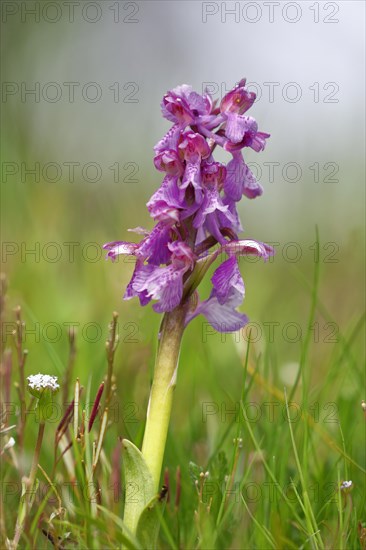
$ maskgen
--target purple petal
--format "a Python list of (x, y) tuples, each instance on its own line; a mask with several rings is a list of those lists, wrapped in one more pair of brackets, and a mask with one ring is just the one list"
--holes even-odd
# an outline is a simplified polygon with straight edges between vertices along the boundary
[(201, 203), (202, 199), (201, 170), (200, 169), (201, 166), (199, 158), (194, 162), (187, 162), (185, 170), (183, 179), (181, 185), (181, 189), (187, 189), (190, 183), (193, 186), (195, 194), (195, 200), (197, 203)]
[(181, 135), (181, 141), (179, 144), (179, 149), (184, 153), (184, 157), (187, 162), (195, 162), (198, 160), (209, 157), (211, 153), (211, 150), (205, 138), (200, 134), (196, 133), (192, 131), (188, 131)]
[(262, 195), (263, 191), (262, 187), (256, 180), (252, 172), (249, 167), (245, 165), (246, 167), (243, 184), (243, 194), (248, 198), (252, 199), (258, 196)]
[(165, 149), (156, 155), (154, 159), (154, 164), (157, 170), (165, 172), (170, 175), (175, 176), (180, 176), (183, 174), (184, 168), (182, 163), (176, 151), (171, 149)]
[(248, 322), (247, 316), (237, 311), (236, 308), (239, 305), (238, 300), (238, 296), (234, 288), (232, 289), (225, 304), (220, 304), (217, 297), (213, 291), (207, 300), (199, 304), (195, 311), (193, 313), (189, 313), (186, 318), (186, 325), (195, 317), (200, 314), (204, 315), (213, 328), (219, 332), (233, 332), (238, 330), (245, 326)]
[(198, 305), (194, 312), (191, 312), (187, 315), (186, 322), (187, 323), (199, 314), (203, 314), (214, 328), (220, 332), (231, 332), (241, 329), (248, 321), (248, 317), (235, 309), (242, 303), (245, 293), (244, 284), (238, 266), (237, 261), (235, 257), (231, 257), (220, 265), (216, 270), (212, 278), (213, 289), (209, 298)]
[(151, 297), (149, 297), (147, 292), (144, 288), (146, 281), (151, 274), (155, 268), (153, 265), (144, 265), (142, 261), (138, 260), (136, 263), (133, 275), (126, 289), (123, 299), (128, 300), (136, 296), (138, 297), (142, 306), (146, 305), (151, 301)]
[(163, 219), (161, 214), (167, 213), (173, 220), (177, 221), (177, 211), (182, 208), (184, 208), (184, 192), (179, 189), (177, 183), (179, 178), (167, 175), (164, 179), (159, 189), (151, 197), (147, 204), (148, 209), (151, 215), (155, 219)]
[(186, 270), (192, 267), (196, 258), (196, 257), (189, 245), (182, 241), (177, 240), (167, 245), (172, 254), (172, 262), (175, 267), (184, 268), (186, 272)]
[(195, 115), (191, 110), (187, 98), (192, 91), (192, 87), (184, 84), (184, 85), (179, 86), (165, 94), (161, 103), (161, 107), (163, 116), (174, 123), (178, 122), (182, 128), (194, 122)]
[[(232, 229), (237, 233), (243, 232), (243, 228), (237, 210), (235, 201), (231, 200), (227, 197), (224, 197), (222, 202), (226, 206), (228, 206), (228, 210), (231, 214), (233, 221), (231, 228)], [(225, 226), (226, 220), (227, 219), (222, 216), (221, 212), (218, 212), (218, 217), (220, 222), (220, 226), (223, 227)]]
[(207, 188), (205, 191), (204, 199), (202, 204), (194, 220), (193, 224), (195, 228), (201, 227), (204, 223), (208, 215), (213, 213), (217, 210), (221, 211), (222, 213), (226, 215), (228, 211), (228, 206), (225, 206), (222, 202), (222, 200), (216, 188)]
[(214, 161), (212, 156), (212, 160), (204, 161), (202, 163), (202, 178), (203, 184), (211, 186), (213, 185), (219, 187), (217, 188), (221, 190), (226, 177), (226, 167), (221, 163)]
[(242, 79), (234, 88), (224, 96), (221, 102), (220, 107), (221, 112), (225, 113), (230, 112), (234, 112), (242, 114), (248, 110), (255, 101), (256, 95), (254, 92), (248, 92), (245, 88), (246, 79)]
[(222, 304), (226, 302), (231, 291), (233, 288), (237, 292), (238, 298), (241, 296), (240, 304), (243, 299), (245, 294), (244, 284), (239, 270), (237, 260), (235, 256), (232, 256), (221, 264), (215, 271), (211, 280), (219, 303)]
[(176, 149), (180, 135), (181, 129), (179, 124), (174, 124), (159, 142), (155, 145), (154, 150), (156, 154), (157, 154), (167, 149)]
[(207, 95), (203, 96), (194, 91), (188, 94), (188, 102), (189, 106), (192, 111), (197, 111), (198, 114), (201, 115), (209, 114), (211, 107), (211, 103)]
[(231, 199), (236, 202), (240, 201), (243, 193), (243, 180), (246, 166), (243, 158), (241, 152), (233, 153), (233, 157), (231, 161), (227, 164), (227, 173), (225, 182), (224, 186), (225, 194)]
[(103, 245), (103, 249), (108, 250), (106, 258), (110, 258), (115, 261), (116, 256), (122, 254), (131, 255), (135, 255), (137, 249), (139, 245), (136, 243), (127, 242), (123, 241), (112, 241), (114, 242), (107, 243)]
[(145, 300), (160, 300), (154, 307), (154, 311), (161, 312), (170, 311), (179, 305), (182, 297), (183, 289), (183, 279), (184, 270), (177, 269), (172, 265), (164, 267), (160, 267), (148, 265), (143, 265), (138, 272), (132, 284), (132, 295), (143, 296)]
[(248, 129), (248, 125), (247, 118), (242, 116), (235, 113), (229, 113), (227, 116), (227, 121), (225, 130), (225, 134), (228, 139), (233, 143), (237, 143), (241, 142), (245, 134)]
[(227, 164), (227, 174), (224, 187), (226, 196), (237, 203), (243, 194), (249, 198), (254, 198), (261, 195), (263, 191), (262, 187), (259, 185), (250, 169), (246, 164), (241, 153), (242, 152), (233, 152), (233, 159)]
[(145, 236), (149, 234), (149, 230), (140, 226), (136, 226), (138, 227), (128, 229), (127, 231), (136, 233), (137, 234), (143, 235)]
[(205, 191), (204, 200), (194, 219), (193, 226), (197, 229), (204, 225), (204, 228), (216, 238), (218, 242), (226, 242), (219, 229), (225, 227), (232, 228), (236, 221), (229, 209), (228, 205), (224, 205), (217, 189), (213, 188), (207, 188)]
[(264, 150), (266, 143), (266, 139), (270, 137), (270, 134), (261, 132), (256, 132), (252, 137), (251, 142), (249, 146), (254, 150), (257, 152)]
[(154, 311), (161, 313), (171, 311), (178, 306), (182, 298), (183, 292), (183, 278), (182, 280), (183, 273), (182, 271), (170, 269), (167, 273), (167, 277), (165, 283), (160, 278), (160, 283), (161, 285), (159, 295), (159, 300), (153, 307)]
[(168, 248), (168, 244), (171, 238), (171, 227), (163, 222), (159, 222), (146, 238), (140, 243), (137, 253), (139, 257), (145, 260), (148, 260), (149, 264), (158, 265), (166, 263), (170, 260), (171, 254)]
[(270, 246), (264, 243), (253, 240), (247, 239), (245, 240), (231, 241), (226, 244), (222, 246), (222, 250), (230, 256), (234, 256), (253, 255), (259, 256), (266, 260), (274, 254), (274, 249)]

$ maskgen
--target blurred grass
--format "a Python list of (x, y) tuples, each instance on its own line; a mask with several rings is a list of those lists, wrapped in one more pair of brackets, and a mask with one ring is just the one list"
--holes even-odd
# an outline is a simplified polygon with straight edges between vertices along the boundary
[[(273, 263), (241, 261), (247, 296), (242, 308), (253, 322), (252, 336), (259, 330), (258, 340), (251, 344), (246, 365), (248, 332), (228, 336), (209, 332), (202, 318), (194, 320), (185, 333), (165, 462), (170, 471), (172, 499), (166, 513), (159, 545), (167, 548), (211, 548), (321, 548), (321, 542), (311, 542), (306, 526), (314, 523), (309, 506), (302, 507), (305, 487), (325, 548), (362, 548), (357, 531), (358, 522), (365, 522), (365, 419), (359, 403), (365, 398), (364, 369), (364, 279), (362, 202), (348, 190), (356, 190), (363, 164), (347, 150), (338, 162), (344, 169), (341, 189), (318, 185), (305, 178), (301, 183), (301, 192), (287, 184), (262, 182), (268, 193), (259, 201), (241, 206), (247, 236), (279, 243)], [(61, 138), (56, 123), (43, 136), (32, 139), (38, 122), (31, 104), (14, 105), (11, 101), (5, 107), (3, 161), (31, 164), (70, 160), (103, 162), (103, 179), (98, 183), (83, 182), (79, 175), (72, 184), (63, 177), (58, 183), (20, 181), (19, 174), (2, 183), (2, 268), (9, 280), (4, 323), (14, 322), (13, 308), (20, 304), (26, 324), (25, 346), (29, 351), (25, 375), (41, 372), (63, 376), (68, 359), (67, 324), (77, 325), (77, 356), (71, 380), (78, 378), (93, 397), (106, 372), (105, 345), (112, 311), (118, 311), (120, 341), (115, 360), (117, 395), (105, 444), (105, 457), (101, 474), (103, 489), (102, 503), (121, 518), (123, 498), (114, 498), (110, 483), (110, 461), (119, 436), (141, 441), (160, 319), (149, 307), (141, 308), (135, 300), (122, 303), (122, 296), (133, 269), (131, 262), (106, 262), (99, 246), (108, 241), (134, 237), (126, 228), (153, 225), (143, 206), (161, 179), (151, 166), (152, 146), (160, 135), (156, 127), (145, 129), (159, 115), (157, 105), (147, 107), (154, 112), (147, 121), (129, 109), (121, 129), (120, 157), (112, 159), (95, 127), (102, 157), (96, 159), (83, 142), (70, 156), (67, 134), (62, 135), (64, 150), (55, 152), (52, 144)], [(57, 507), (56, 500), (46, 502), (40, 526), (52, 524), (61, 537), (69, 530), (76, 543), (65, 547), (115, 547), (121, 544), (120, 529), (106, 513), (92, 519), (88, 499), (72, 503), (62, 494), (68, 524), (49, 519)], [(307, 334), (310, 338), (309, 357), (292, 399), (306, 413), (293, 424), (294, 445), (286, 418), (284, 387), (291, 393)], [(313, 330), (307, 333), (313, 286), (315, 227), (312, 221), (317, 211), (320, 240), (320, 281)], [(133, 160), (139, 164), (138, 184), (112, 183), (112, 172), (107, 168), (118, 160), (121, 164)], [(19, 494), (3, 495), (2, 535), (13, 536)], [(52, 468), (54, 425), (47, 427), (40, 463), (49, 475)], [(25, 472), (30, 465), (37, 426), (30, 416), (25, 437)], [(2, 484), (21, 481), (8, 452), (3, 459)], [(303, 254), (297, 263), (284, 258), (285, 243), (297, 241)], [(174, 475), (178, 465), (182, 472), (182, 495), (178, 510), (174, 510)], [(23, 547), (52, 548), (35, 523), (35, 540), (23, 540)], [(19, 34), (19, 43), (8, 34), (6, 43), (18, 57), (26, 46), (26, 35)], [(199, 497), (194, 481), (202, 482), (191, 462), (210, 472)], [(13, 349), (14, 381), (18, 379), (10, 324), (4, 324), (7, 334), (1, 344)], [(345, 479), (354, 481), (351, 495), (340, 494), (336, 487)], [(95, 323), (102, 331), (94, 343), (94, 330), (83, 333), (89, 323)], [(57, 262), (49, 261), (55, 249), (46, 247), (53, 242), (62, 255)], [(301, 328), (301, 338), (296, 342), (289, 322)], [(65, 112), (55, 106), (52, 116), (61, 123)], [(6, 68), (9, 80), (18, 78), (9, 61)], [(59, 469), (57, 481), (69, 479), (63, 466)], [(72, 261), (66, 243), (76, 243)], [(211, 284), (206, 280), (201, 291), (207, 295)], [(290, 485), (293, 480), (300, 495), (300, 502)], [(253, 421), (244, 420), (243, 409), (252, 415)], [(7, 255), (8, 246), (16, 246), (17, 252)], [(62, 332), (57, 339), (50, 323)], [(232, 490), (225, 504), (225, 486)], [(30, 251), (39, 246), (39, 259)], [(294, 459), (298, 452), (301, 471)], [(18, 401), (12, 386), (12, 401)], [(345, 460), (343, 448), (352, 460)], [(27, 66), (28, 79), (33, 68)], [(88, 124), (96, 126), (92, 116)]]

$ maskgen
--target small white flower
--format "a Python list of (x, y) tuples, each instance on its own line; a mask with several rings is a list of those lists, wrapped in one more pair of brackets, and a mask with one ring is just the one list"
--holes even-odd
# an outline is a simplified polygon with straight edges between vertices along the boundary
[(55, 376), (45, 375), (40, 373), (36, 375), (31, 375), (27, 377), (28, 383), (28, 387), (31, 392), (41, 392), (44, 390), (50, 390), (53, 392), (57, 392), (60, 387), (57, 381), (57, 377)]
[(351, 488), (353, 483), (352, 483), (351, 479), (350, 481), (343, 481), (341, 484), (340, 489), (342, 490), (349, 489)]
[(12, 437), (11, 436), (9, 440), (6, 444), (3, 449), (3, 452), (11, 448), (15, 445), (15, 439)]

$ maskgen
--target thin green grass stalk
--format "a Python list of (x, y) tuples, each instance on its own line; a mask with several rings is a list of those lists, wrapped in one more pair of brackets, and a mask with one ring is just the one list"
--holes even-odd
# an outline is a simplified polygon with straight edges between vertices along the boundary
[[(106, 508), (98, 504), (97, 507), (101, 512), (112, 520), (116, 525), (119, 529), (119, 536), (120, 540), (126, 547), (132, 550), (142, 550), (139, 543), (132, 532), (130, 532), (120, 517), (116, 515)], [(128, 533), (128, 536), (124, 535), (124, 531)], [(97, 521), (94, 517), (93, 521)]]
[[(299, 372), (301, 373), (302, 385), (302, 410), (308, 411), (308, 397), (310, 393), (310, 370), (308, 367), (308, 361), (312, 332), (312, 328), (314, 324), (316, 311), (317, 307), (320, 272), (319, 252), (320, 246), (318, 229), (316, 226), (316, 257), (314, 269), (312, 295), (311, 300), (311, 304), (305, 340), (301, 347), (300, 366)], [(308, 422), (303, 422), (302, 425), (303, 429), (302, 456), (302, 471), (304, 479), (308, 479), (308, 471), (309, 443), (310, 431)]]
[[(337, 374), (338, 372), (339, 363), (340, 363), (346, 355), (353, 370), (359, 377), (360, 383), (363, 383), (363, 379), (360, 375), (358, 365), (356, 360), (351, 353), (351, 345), (354, 339), (355, 339), (366, 320), (366, 315), (363, 313), (357, 322), (350, 337), (347, 340), (339, 330), (337, 335), (338, 341), (336, 342), (341, 348), (341, 354), (337, 361), (330, 361), (330, 369), (328, 370), (327, 377), (323, 386), (323, 388), (327, 387), (332, 375)], [(317, 304), (317, 308), (319, 312), (327, 322), (336, 324), (333, 317), (329, 312), (320, 298), (318, 296)], [(305, 289), (312, 293), (312, 287), (309, 283), (300, 270), (296, 270), (298, 280), (299, 280)]]
[[(249, 477), (250, 474), (252, 470), (252, 465), (253, 465), (255, 461), (254, 457), (253, 460), (249, 463), (244, 476), (242, 478), (240, 482), (239, 489), (239, 495), (240, 493), (242, 499), (244, 499), (242, 491), (245, 483)], [(225, 524), (226, 520), (230, 518), (230, 513), (232, 512), (236, 502), (232, 502), (227, 506), (226, 510), (223, 515), (221, 520), (220, 525), (222, 529)], [(218, 538), (217, 536), (215, 540)]]
[(218, 514), (216, 521), (216, 532), (217, 532), (223, 517), (227, 500), (227, 496), (232, 486), (233, 481), (235, 476), (237, 463), (239, 455), (241, 448), (241, 444), (239, 438), (235, 438), (234, 448), (231, 462), (230, 473), (227, 481), (225, 487)]
[(106, 408), (103, 413), (99, 432), (98, 437), (95, 455), (92, 465), (93, 473), (97, 467), (99, 460), (100, 455), (102, 451), (102, 447), (106, 430), (107, 426), (108, 418), (108, 408)]
[[(292, 511), (294, 517), (298, 523), (303, 529), (305, 533), (306, 529), (302, 526), (303, 522), (298, 514), (294, 508), (293, 510), (292, 504), (289, 500), (286, 495), (283, 491), (276, 477), (273, 473), (268, 464), (268, 463), (264, 457), (262, 457), (262, 461), (265, 469), (270, 478), (275, 485), (278, 486), (278, 489), (284, 501), (288, 506), (290, 511)], [(257, 452), (259, 453), (261, 452), (261, 448), (254, 434), (249, 422), (246, 419), (246, 426), (250, 435), (252, 441), (255, 447)]]
[(79, 378), (76, 379), (76, 380), (74, 392), (74, 438), (77, 439), (79, 430), (78, 428), (79, 418), (79, 409), (80, 389), (80, 385)]
[(113, 317), (109, 327), (109, 337), (106, 343), (106, 351), (108, 368), (107, 371), (104, 406), (104, 410), (108, 408), (112, 395), (112, 382), (114, 363), (114, 357), (117, 346), (119, 341), (117, 331), (118, 313), (113, 311)]
[[(82, 511), (81, 516), (87, 517), (89, 512), (88, 510), (88, 506), (83, 495), (83, 492), (79, 489), (86, 486), (86, 481), (85, 470), (83, 466), (84, 462), (84, 449), (81, 449), (80, 447), (81, 439), (75, 440), (73, 448), (75, 457), (75, 480), (71, 480), (72, 482), (76, 481), (75, 486), (76, 490), (72, 493), (78, 495), (78, 502), (80, 507)], [(75, 507), (76, 510), (76, 504)]]
[(179, 547), (174, 540), (173, 536), (166, 521), (162, 512), (158, 506), (156, 509), (156, 513), (158, 514), (160, 525), (166, 537), (169, 544), (169, 549), (174, 550), (179, 550)]
[(18, 515), (15, 531), (15, 535), (11, 545), (12, 550), (16, 550), (17, 548), (24, 530), (25, 522), (32, 505), (32, 499), (31, 495), (35, 485), (38, 465), (43, 438), (45, 427), (45, 420), (39, 422), (38, 434), (29, 477), (27, 483), (29, 490), (29, 494), (26, 490), (24, 496), (22, 491), (21, 500), (19, 504)]
[[(86, 479), (87, 483), (91, 482), (93, 473), (92, 464), (92, 459), (90, 439), (90, 435), (89, 431), (85, 425), (85, 430), (83, 431), (84, 437), (83, 436), (85, 463), (85, 471)], [(87, 384), (86, 395), (86, 402), (90, 409), (90, 400), (91, 390), (92, 376), (89, 376)], [(88, 417), (91, 411), (88, 409)]]
[(292, 488), (303, 513), (307, 522), (308, 528), (308, 533), (310, 532), (311, 534), (309, 540), (313, 537), (316, 532), (318, 532), (318, 529), (314, 529), (314, 526), (312, 525), (310, 520), (308, 520), (309, 515), (305, 500), (301, 499), (301, 497), (296, 487), (296, 485), (294, 481), (290, 478), (291, 484), (292, 484)]
[[(344, 453), (343, 449), (338, 445), (326, 431), (321, 428), (320, 424), (316, 423), (311, 415), (306, 411), (302, 411), (305, 417), (312, 427), (320, 436), (324, 442), (331, 450), (335, 451), (344, 457), (347, 461), (364, 474), (366, 474), (366, 469), (355, 461), (352, 457)], [(269, 394), (277, 398), (284, 403), (285, 403), (283, 396), (278, 389), (271, 386), (264, 380), (258, 372), (251, 369), (249, 369), (250, 366), (248, 365), (248, 370), (251, 376), (257, 380), (258, 379), (261, 386), (269, 392)]]
[[(97, 515), (97, 503), (95, 500), (96, 495), (94, 495), (93, 462), (91, 447), (90, 434), (88, 429), (86, 419), (83, 429), (83, 438), (85, 462), (85, 471), (86, 487), (92, 486), (92, 495), (89, 499), (89, 505), (88, 509), (91, 516), (94, 519)], [(100, 547), (98, 531), (94, 529), (92, 534), (93, 534), (91, 541), (91, 547), (96, 549)], [(92, 377), (89, 376), (86, 394), (86, 403), (90, 404), (91, 386)], [(89, 498), (89, 489), (86, 493)], [(85, 499), (85, 489), (83, 492)], [(92, 412), (89, 410), (88, 415)]]
[(62, 404), (64, 405), (68, 402), (69, 390), (71, 382), (72, 373), (75, 362), (76, 354), (76, 346), (75, 342), (76, 336), (76, 332), (75, 328), (70, 327), (68, 331), (69, 353), (67, 364), (64, 373), (63, 387), (62, 400)]
[(344, 530), (343, 523), (342, 502), (341, 485), (341, 481), (339, 468), (337, 468), (337, 479), (338, 483), (337, 498), (338, 523), (338, 527), (337, 531), (338, 537), (338, 544), (337, 548), (340, 550), (344, 550), (343, 541), (343, 528)]
[(347, 461), (345, 457), (347, 453), (346, 452), (345, 441), (343, 432), (340, 419), (339, 418), (338, 423), (339, 429), (341, 437), (342, 442), (342, 446), (344, 454), (344, 464), (345, 476), (345, 480), (348, 480), (348, 466)]
[(317, 303), (320, 274), (319, 247), (320, 249), (318, 225), (315, 229), (316, 237), (316, 255), (313, 278), (313, 283), (311, 295), (311, 302), (309, 315), (306, 336), (301, 352), (299, 369), (289, 397), (289, 401), (292, 401), (294, 395), (307, 363), (308, 356), (311, 338), (311, 329), (314, 323)]
[(234, 419), (230, 422), (228, 426), (225, 430), (212, 454), (210, 456), (207, 465), (208, 470), (209, 470), (212, 463), (218, 454), (220, 450), (223, 446), (228, 437), (233, 426), (235, 422), (235, 416)]
[(299, 458), (295, 441), (292, 426), (291, 420), (288, 407), (288, 403), (286, 389), (284, 389), (287, 415), (288, 422), (291, 440), (296, 464), (302, 488), (304, 504), (304, 509), (305, 517), (308, 528), (310, 532), (313, 532), (316, 537), (317, 542), (319, 548), (324, 549), (324, 545), (313, 512), (309, 497), (301, 464)]
[(49, 477), (43, 468), (39, 465), (37, 465), (45, 478), (49, 484), (50, 488), (40, 504), (38, 506), (36, 514), (31, 525), (30, 532), (31, 536), (33, 537), (35, 533), (38, 524), (38, 520), (42, 513), (48, 502), (48, 499), (53, 492), (55, 494), (58, 501), (58, 506), (60, 510), (62, 506), (62, 501), (60, 496), (54, 484)]
[(277, 547), (276, 543), (271, 534), (266, 527), (261, 525), (256, 519), (254, 515), (251, 513), (249, 508), (242, 494), (241, 493), (241, 498), (244, 505), (246, 509), (248, 514), (258, 529), (262, 534), (265, 539), (269, 544), (270, 549), (271, 548), (276, 549)]
[[(234, 480), (233, 476), (235, 475), (234, 468), (237, 462), (240, 449), (239, 447), (240, 431), (240, 421), (237, 428), (236, 433), (235, 447), (233, 451), (230, 473), (229, 478), (226, 485), (225, 490), (220, 506), (216, 522), (216, 533), (217, 531), (223, 516), (226, 502), (227, 498), (227, 491), (230, 487)], [(250, 333), (249, 335), (248, 342), (245, 359), (243, 367), (243, 376), (241, 396), (241, 403), (244, 403), (245, 398), (246, 394), (246, 386), (247, 370), (249, 358), (250, 346)]]
[[(93, 495), (88, 499), (89, 501), (86, 507), (88, 511), (88, 516), (95, 518), (97, 515), (97, 508), (96, 495), (94, 495), (93, 462), (91, 448), (90, 434), (87, 426), (86, 415), (83, 414), (84, 425), (80, 428), (83, 434), (83, 447), (85, 459), (85, 475), (86, 485), (84, 489), (82, 498), (85, 498), (85, 492), (88, 498), (89, 496), (89, 490), (85, 491), (86, 487), (92, 486)], [(90, 547), (97, 550), (100, 546), (98, 530), (94, 529), (89, 535), (89, 528), (88, 530)], [(91, 387), (92, 377), (89, 376), (86, 394), (86, 403), (90, 404)], [(87, 414), (90, 415), (90, 409)]]

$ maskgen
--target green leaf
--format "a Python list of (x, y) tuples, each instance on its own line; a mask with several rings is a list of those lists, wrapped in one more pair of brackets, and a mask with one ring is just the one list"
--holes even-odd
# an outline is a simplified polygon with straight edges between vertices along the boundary
[(166, 501), (165, 496), (157, 495), (150, 501), (144, 509), (140, 517), (137, 528), (137, 538), (144, 549), (149, 550), (155, 550), (157, 547), (157, 541), (160, 525), (160, 518), (164, 510)]
[(152, 476), (143, 456), (139, 449), (128, 440), (124, 439), (122, 443), (123, 447), (123, 464), (125, 483), (125, 498), (124, 523), (132, 533), (135, 533), (139, 519), (144, 509), (156, 495)]
[(141, 547), (135, 536), (130, 532), (124, 523), (121, 519), (106, 508), (100, 505), (97, 505), (97, 508), (103, 512), (107, 516), (119, 527), (121, 532), (118, 534), (117, 538), (123, 543), (124, 547), (130, 550), (141, 550)]

